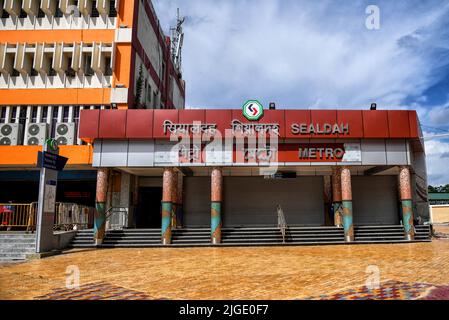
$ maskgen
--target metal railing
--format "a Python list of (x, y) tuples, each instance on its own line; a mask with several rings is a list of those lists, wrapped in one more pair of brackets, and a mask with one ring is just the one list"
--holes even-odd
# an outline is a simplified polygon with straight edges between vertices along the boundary
[(127, 227), (128, 225), (128, 207), (111, 207), (107, 210), (106, 215), (106, 229), (111, 230), (121, 230)]
[(88, 228), (89, 224), (89, 218), (94, 216), (94, 207), (90, 207), (73, 203), (56, 203), (55, 214), (55, 219), (54, 230), (75, 230)]
[(286, 236), (287, 225), (284, 213), (282, 208), (279, 204), (277, 207), (278, 223), (278, 228), (279, 228), (282, 235), (283, 243), (284, 245)]
[(0, 226), (9, 229), (15, 227), (27, 228), (27, 230), (31, 229), (35, 224), (35, 220), (37, 209), (37, 203), (23, 204), (17, 204), (8, 203), (4, 204), (0, 204)]
[[(10, 230), (14, 228), (26, 229), (28, 231), (34, 231), (36, 226), (36, 218), (38, 206), (37, 202), (26, 204), (8, 203), (4, 204), (0, 203), (0, 230), (3, 229)], [(88, 227), (90, 218), (93, 217), (94, 208), (72, 203), (63, 203), (57, 202), (55, 205), (54, 230), (65, 230), (82, 229)]]

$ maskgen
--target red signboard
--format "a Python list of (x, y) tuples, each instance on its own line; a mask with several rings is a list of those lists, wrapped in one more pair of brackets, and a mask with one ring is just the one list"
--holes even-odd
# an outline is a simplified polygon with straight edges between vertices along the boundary
[(265, 110), (262, 118), (257, 121), (249, 121), (242, 114), (242, 110), (211, 110), (85, 110), (81, 111), (79, 130), (79, 136), (84, 140), (90, 142), (97, 138), (108, 139), (169, 139), (174, 132), (187, 131), (191, 137), (199, 131), (208, 135), (213, 131), (225, 136), (225, 130), (235, 136), (259, 135), (262, 133), (273, 134), (282, 139), (303, 139), (312, 138), (316, 139), (343, 138), (358, 139), (419, 138), (419, 127), (416, 111), (342, 110)]

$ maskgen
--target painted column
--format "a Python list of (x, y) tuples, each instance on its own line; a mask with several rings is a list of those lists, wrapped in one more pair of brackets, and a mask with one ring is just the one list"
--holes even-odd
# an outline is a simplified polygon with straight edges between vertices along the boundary
[(402, 218), (404, 229), (405, 235), (405, 239), (410, 241), (414, 239), (413, 207), (412, 198), (411, 187), (411, 183), (410, 168), (405, 166), (400, 167), (399, 180), (400, 197), (402, 208)]
[(163, 175), (163, 186), (162, 209), (162, 216), (161, 237), (161, 241), (163, 245), (167, 245), (171, 244), (171, 239), (172, 205), (173, 187), (174, 177), (173, 179), (174, 172), (173, 168), (165, 168)]
[(342, 227), (342, 204), (341, 181), (341, 167), (333, 167), (332, 170), (332, 193), (333, 203), (334, 221), (334, 225), (338, 227)]
[(341, 194), (343, 211), (342, 218), (342, 222), (344, 230), (345, 238), (345, 242), (350, 242), (354, 241), (353, 213), (352, 204), (352, 196), (351, 177), (351, 173), (349, 167), (343, 167), (341, 170)]
[(96, 198), (96, 207), (94, 221), (94, 240), (96, 245), (101, 245), (103, 241), (105, 235), (106, 219), (106, 208), (107, 194), (109, 173), (109, 169), (99, 169), (97, 172)]
[(211, 240), (212, 244), (217, 244), (221, 243), (221, 229), (222, 223), (221, 218), (222, 196), (223, 179), (222, 172), (221, 168), (213, 168), (211, 176)]
[(175, 229), (178, 225), (176, 211), (177, 213), (178, 193), (178, 171), (175, 170), (173, 175), (172, 188), (172, 198), (171, 196), (172, 202), (171, 221), (171, 226)]
[(178, 177), (178, 181), (177, 192), (178, 190), (177, 197), (176, 216), (177, 228), (182, 228), (183, 226), (183, 177), (182, 173), (179, 173)]

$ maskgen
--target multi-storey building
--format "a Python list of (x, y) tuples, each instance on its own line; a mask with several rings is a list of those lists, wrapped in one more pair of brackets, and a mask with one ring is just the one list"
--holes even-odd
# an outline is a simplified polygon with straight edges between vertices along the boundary
[(36, 201), (38, 189), (37, 153), (47, 138), (54, 138), (59, 142), (61, 155), (69, 158), (67, 170), (60, 174), (59, 197), (61, 201), (89, 202), (93, 205), (95, 190), (96, 171), (91, 170), (93, 146), (77, 138), (80, 111), (84, 109), (184, 109), (185, 83), (173, 62), (170, 39), (164, 35), (150, 0), (0, 0), (0, 190), (0, 203), (9, 201), (20, 202)]

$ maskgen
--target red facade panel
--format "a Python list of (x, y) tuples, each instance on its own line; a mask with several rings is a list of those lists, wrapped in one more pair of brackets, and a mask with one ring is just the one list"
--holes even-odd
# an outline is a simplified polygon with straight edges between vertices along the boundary
[[(324, 128), (325, 123), (326, 124), (330, 124), (332, 125), (336, 124), (337, 120), (337, 111), (335, 110), (312, 110), (311, 113), (311, 123), (317, 126), (317, 128)], [(312, 138), (335, 138), (336, 136), (332, 134), (311, 134)]]
[(87, 142), (91, 142), (95, 139), (99, 137), (99, 122), (100, 110), (83, 110), (80, 112), (79, 131), (79, 138), (84, 140)]
[(153, 110), (127, 110), (126, 129), (126, 138), (133, 139), (145, 139), (153, 137), (153, 118), (154, 114)]
[(285, 111), (281, 110), (264, 110), (263, 116), (257, 121), (251, 121), (247, 120), (243, 114), (242, 110), (238, 109), (239, 110), (232, 110), (232, 120), (237, 120), (244, 124), (275, 124), (279, 125), (279, 137), (285, 137)]
[(309, 110), (286, 110), (285, 113), (285, 134), (286, 138), (310, 138), (310, 135), (295, 134), (293, 133), (292, 132), (291, 128), (293, 124), (299, 124), (304, 123), (309, 124), (311, 120), (311, 111)]
[(153, 136), (153, 138), (157, 139), (161, 139), (164, 138), (169, 139), (170, 137), (170, 133), (167, 129), (165, 133), (164, 131), (164, 123), (165, 121), (169, 121), (175, 124), (178, 123), (179, 118), (178, 114), (178, 110), (154, 110)]
[(284, 138), (286, 133), (285, 120), (285, 111), (283, 110), (266, 110), (264, 111), (264, 115), (259, 121), (259, 123), (264, 124), (277, 124), (280, 126), (279, 129), (279, 136), (280, 138)]
[(388, 117), (388, 112), (386, 111), (372, 110), (374, 111), (368, 110), (370, 111), (362, 111), (363, 118), (364, 138), (389, 138)]
[(225, 136), (225, 130), (227, 129), (231, 130), (231, 123), (233, 119), (232, 116), (232, 111), (230, 110), (206, 110), (205, 120), (206, 124), (216, 124), (217, 128), (222, 136)]
[(338, 134), (338, 138), (362, 138), (364, 134), (363, 129), (362, 110), (342, 110), (337, 112), (337, 125), (348, 125), (349, 131), (347, 134)]
[[(126, 138), (133, 139), (169, 139), (171, 124), (186, 124), (193, 125), (195, 121), (204, 124), (215, 124), (218, 130), (223, 134), (232, 128), (232, 121), (236, 120), (245, 125), (270, 124), (279, 125), (279, 134), (280, 138), (379, 138), (419, 138), (420, 129), (416, 111), (379, 110), (373, 111), (349, 110), (264, 110), (264, 116), (258, 121), (248, 121), (243, 115), (240, 109), (234, 110), (83, 110), (80, 115), (79, 134), (80, 138), (86, 141), (92, 141), (97, 138), (122, 139)], [(325, 129), (325, 125), (337, 125), (342, 128), (348, 128), (348, 134), (344, 133), (340, 130), (331, 134)], [(301, 126), (297, 134), (292, 132), (292, 125)], [(260, 130), (255, 125), (253, 129)]]
[(127, 110), (101, 110), (100, 113), (99, 136), (102, 138), (117, 139), (121, 139), (126, 138), (126, 120)]
[(399, 111), (388, 110), (388, 116), (389, 134), (390, 138), (410, 138), (410, 126), (409, 122), (408, 111), (404, 111), (398, 110)]
[(419, 124), (418, 120), (417, 113), (416, 111), (408, 111), (409, 122), (410, 130), (410, 137), (413, 138), (419, 138), (419, 132), (420, 132), (419, 128)]
[(179, 115), (179, 123), (188, 124), (193, 124), (193, 122), (201, 122), (203, 125), (205, 122), (205, 110), (180, 110), (178, 111)]

